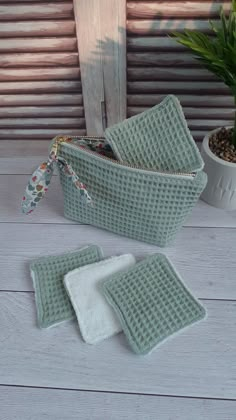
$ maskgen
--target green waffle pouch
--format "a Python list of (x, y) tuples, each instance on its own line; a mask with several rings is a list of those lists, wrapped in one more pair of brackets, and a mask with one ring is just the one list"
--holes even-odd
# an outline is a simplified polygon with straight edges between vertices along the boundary
[[(207, 175), (202, 171), (203, 163), (200, 154), (189, 131), (179, 101), (171, 94), (160, 104), (105, 131), (105, 143), (110, 146), (115, 155), (113, 159), (98, 153), (99, 148), (104, 140), (91, 137), (84, 137), (74, 138), (59, 136), (53, 140), (57, 158), (56, 163), (59, 169), (61, 183), (64, 195), (64, 212), (66, 217), (81, 223), (90, 224), (129, 237), (161, 246), (165, 246), (173, 240), (197, 201), (207, 182)], [(89, 150), (87, 146), (92, 144), (97, 146)], [(55, 157), (52, 153), (50, 163)], [(87, 205), (83, 199), (83, 195), (87, 200)], [(35, 185), (29, 186), (34, 191)], [(27, 209), (35, 203), (30, 204), (30, 200)]]

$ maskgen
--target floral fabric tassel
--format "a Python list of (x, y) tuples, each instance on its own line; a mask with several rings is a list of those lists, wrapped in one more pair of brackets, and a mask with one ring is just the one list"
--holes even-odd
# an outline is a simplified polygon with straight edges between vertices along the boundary
[(21, 207), (24, 214), (29, 214), (33, 211), (40, 201), (44, 196), (48, 189), (53, 173), (54, 167), (54, 163), (56, 163), (66, 176), (69, 176), (77, 189), (78, 189), (81, 197), (86, 203), (91, 203), (92, 201), (86, 189), (85, 185), (81, 182), (71, 166), (67, 162), (64, 158), (57, 156), (57, 149), (56, 145), (53, 145), (48, 159), (47, 161), (42, 163), (34, 172), (31, 177), (26, 188), (25, 194), (22, 199), (22, 203)]

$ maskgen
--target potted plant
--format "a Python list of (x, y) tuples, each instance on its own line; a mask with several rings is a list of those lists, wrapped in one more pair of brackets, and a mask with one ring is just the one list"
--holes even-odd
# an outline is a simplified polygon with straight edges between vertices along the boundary
[[(233, 0), (229, 14), (227, 16), (222, 6), (219, 13), (220, 19), (218, 26), (209, 20), (209, 24), (213, 33), (209, 36), (198, 31), (185, 30), (183, 33), (173, 32), (173, 36), (178, 42), (192, 50), (199, 61), (211, 72), (218, 76), (230, 89), (236, 106), (236, 0)], [(208, 183), (202, 195), (203, 200), (216, 207), (232, 210), (236, 209), (236, 115), (235, 113), (234, 123), (234, 127), (222, 127), (212, 131), (205, 136), (202, 145), (201, 153), (205, 162), (205, 170), (208, 175)]]

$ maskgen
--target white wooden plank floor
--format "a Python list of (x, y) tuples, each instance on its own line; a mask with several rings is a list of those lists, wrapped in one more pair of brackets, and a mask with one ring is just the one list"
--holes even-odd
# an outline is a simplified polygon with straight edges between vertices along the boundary
[[(4, 420), (52, 420), (56, 419), (107, 420), (129, 419), (136, 420), (235, 420), (236, 404), (236, 278), (236, 212), (226, 212), (215, 209), (200, 201), (172, 246), (164, 249), (129, 239), (90, 226), (78, 225), (63, 218), (63, 206), (58, 177), (54, 177), (47, 196), (32, 216), (22, 216), (19, 210), (20, 200), (30, 173), (47, 153), (48, 142), (27, 146), (26, 141), (18, 146), (17, 142), (1, 142), (0, 147), (0, 356), (0, 418)], [(207, 308), (209, 318), (164, 344), (149, 356), (139, 357), (131, 352), (122, 333), (95, 346), (86, 345), (81, 339), (76, 322), (70, 322), (46, 331), (37, 328), (33, 289), (29, 273), (29, 263), (32, 258), (78, 248), (89, 243), (95, 243), (103, 246), (105, 257), (130, 251), (139, 259), (152, 253), (160, 251), (168, 255), (181, 273), (186, 283)]]

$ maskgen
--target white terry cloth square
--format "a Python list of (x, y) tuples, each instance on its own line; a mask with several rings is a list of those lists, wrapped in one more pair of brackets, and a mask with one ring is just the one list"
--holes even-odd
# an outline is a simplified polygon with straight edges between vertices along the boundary
[(90, 344), (94, 344), (119, 332), (122, 330), (120, 323), (113, 309), (107, 302), (101, 291), (101, 282), (117, 272), (124, 271), (135, 264), (135, 259), (133, 255), (129, 254), (114, 257), (81, 267), (70, 272), (64, 276), (64, 283), (77, 317), (81, 333), (84, 341)]

